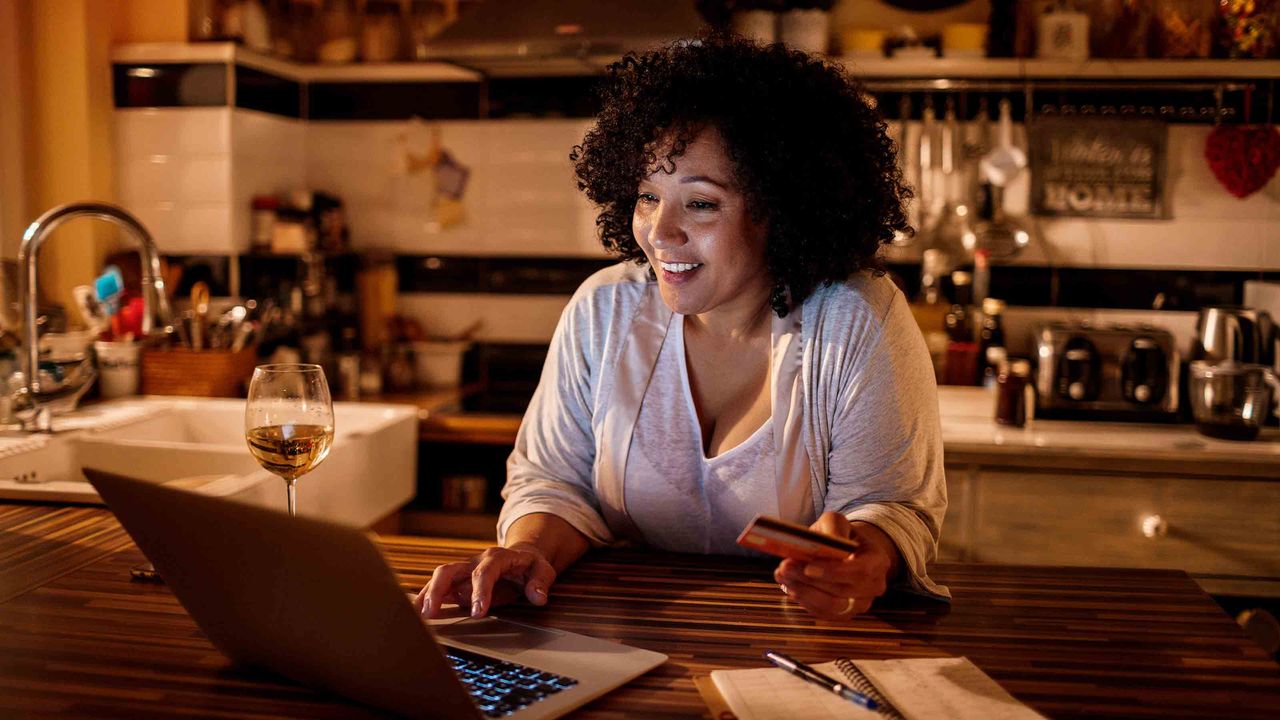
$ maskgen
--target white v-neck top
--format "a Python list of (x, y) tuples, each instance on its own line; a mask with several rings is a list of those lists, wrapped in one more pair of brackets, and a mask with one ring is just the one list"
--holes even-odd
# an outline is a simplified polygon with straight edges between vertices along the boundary
[[(772, 418), (768, 419), (744, 441), (712, 458), (706, 458), (687, 369), (683, 316), (675, 313), (643, 400), (626, 464), (624, 485), (629, 514), (649, 545), (669, 551), (726, 554), (746, 554), (735, 542), (739, 533), (757, 513), (778, 515)], [(798, 523), (804, 518), (784, 518)]]

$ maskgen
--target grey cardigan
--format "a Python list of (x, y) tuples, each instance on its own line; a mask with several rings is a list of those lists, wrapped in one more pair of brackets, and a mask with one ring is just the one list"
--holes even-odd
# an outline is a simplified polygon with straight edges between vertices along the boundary
[[(813, 519), (826, 510), (876, 525), (894, 540), (906, 565), (900, 587), (938, 598), (949, 598), (949, 591), (928, 579), (927, 564), (934, 558), (947, 501), (936, 387), (928, 353), (901, 292), (886, 278), (862, 273), (843, 283), (818, 288), (797, 311), (773, 320), (770, 374), (779, 509), (787, 516)], [(526, 413), (507, 464), (508, 475), (498, 527), (499, 542), (515, 519), (531, 513), (550, 513), (565, 519), (597, 546), (641, 539), (627, 513), (622, 480), (636, 417), (672, 315), (646, 269), (622, 263), (596, 273), (579, 288), (560, 317), (538, 387)]]

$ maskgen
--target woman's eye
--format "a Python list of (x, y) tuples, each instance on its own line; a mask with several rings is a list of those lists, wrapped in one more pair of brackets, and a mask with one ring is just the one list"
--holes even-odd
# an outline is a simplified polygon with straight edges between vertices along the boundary
[(642, 204), (649, 204), (657, 202), (657, 197), (650, 193), (640, 193), (637, 197), (637, 203)]
[(689, 202), (688, 206), (692, 209), (699, 210), (713, 210), (718, 207), (715, 203), (703, 200), (694, 200)]

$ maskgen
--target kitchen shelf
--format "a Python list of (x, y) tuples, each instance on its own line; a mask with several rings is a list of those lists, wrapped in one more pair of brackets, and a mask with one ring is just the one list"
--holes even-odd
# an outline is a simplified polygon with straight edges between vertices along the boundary
[[(1185, 80), (1194, 79), (1269, 80), (1280, 79), (1280, 60), (1227, 60), (1097, 59), (1073, 61), (1009, 58), (971, 58), (895, 59), (872, 57), (839, 56), (830, 58), (852, 72), (869, 79), (1003, 80), (1050, 79), (1141, 80)], [(484, 73), (448, 62), (411, 62), (330, 64), (298, 63), (259, 53), (230, 42), (201, 43), (141, 43), (115, 46), (111, 55), (114, 63), (235, 63), (301, 82), (383, 82), (480, 81)], [(616, 57), (611, 56), (520, 61), (501, 71), (501, 76), (549, 76), (598, 74)]]
[(479, 72), (448, 63), (430, 62), (319, 64), (293, 62), (256, 52), (230, 42), (210, 42), (206, 43), (143, 43), (119, 45), (112, 49), (112, 62), (116, 64), (183, 64), (216, 63), (234, 64), (259, 70), (293, 81), (330, 83), (371, 82), (478, 82), (483, 78)]

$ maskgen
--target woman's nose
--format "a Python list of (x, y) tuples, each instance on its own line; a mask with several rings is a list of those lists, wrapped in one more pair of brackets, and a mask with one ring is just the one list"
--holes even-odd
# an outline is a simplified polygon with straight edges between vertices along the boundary
[(652, 217), (652, 224), (650, 228), (650, 243), (656, 247), (677, 247), (688, 241), (679, 221), (679, 208), (661, 202)]

